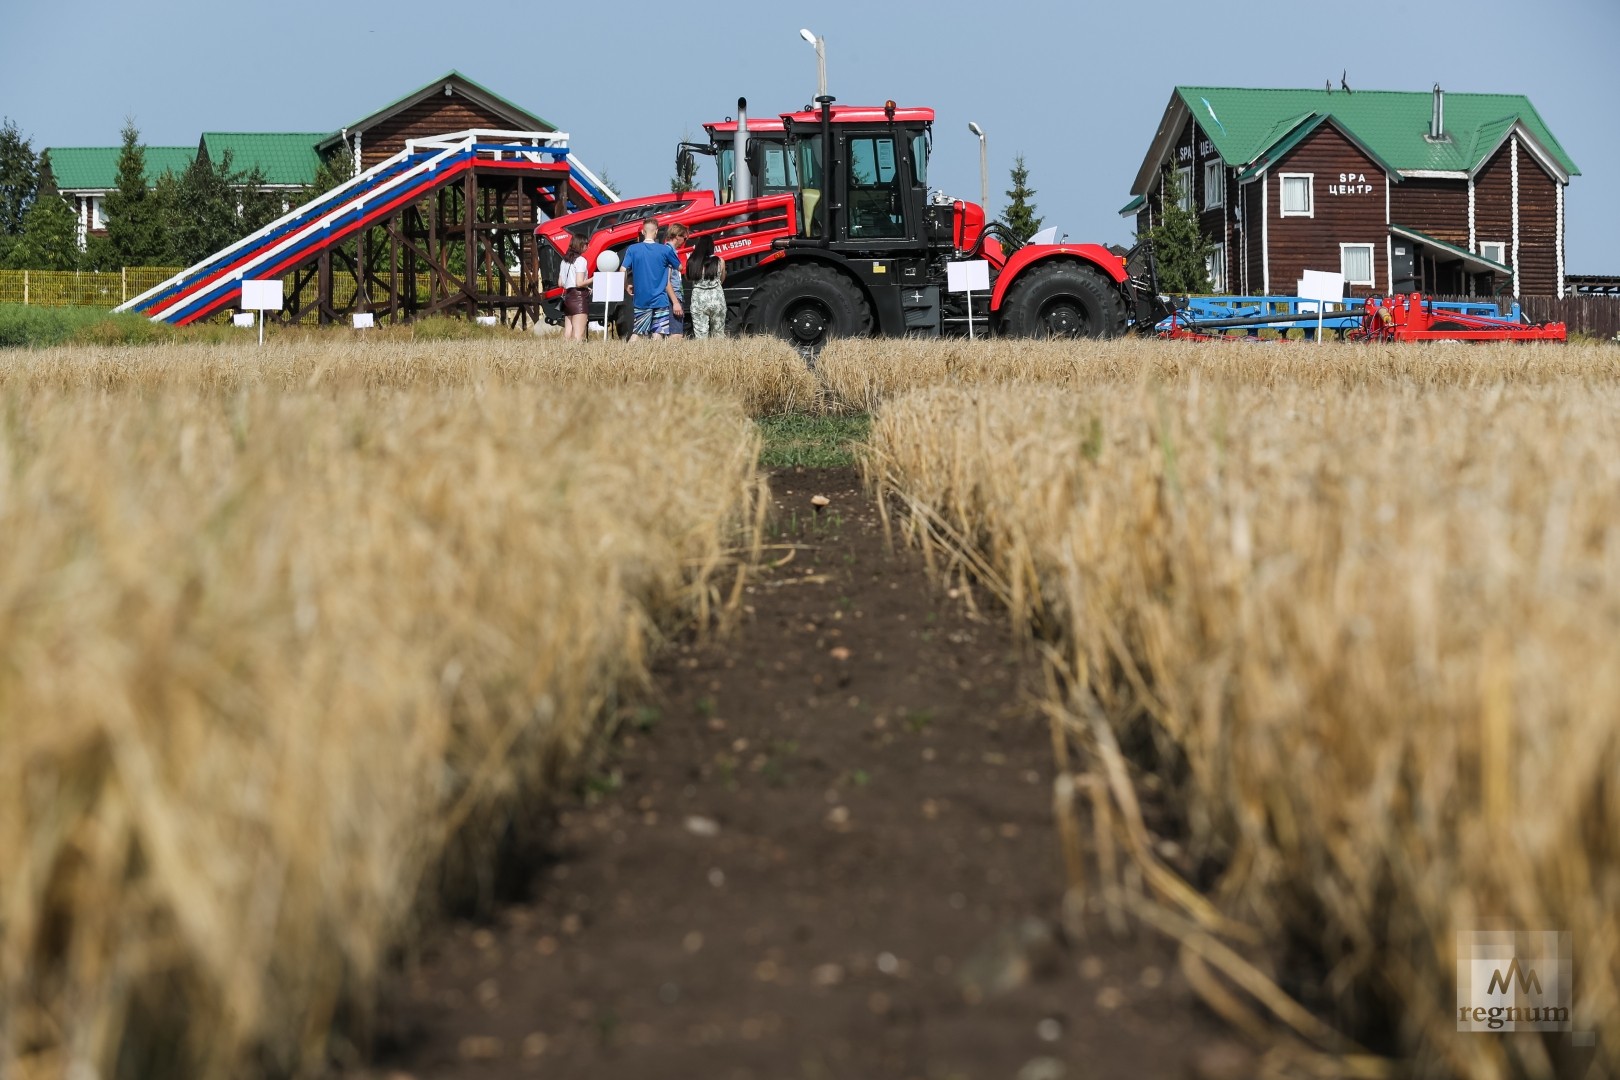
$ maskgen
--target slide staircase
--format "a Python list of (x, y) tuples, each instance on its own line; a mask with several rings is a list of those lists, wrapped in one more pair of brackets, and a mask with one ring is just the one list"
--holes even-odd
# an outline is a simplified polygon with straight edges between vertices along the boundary
[[(242, 280), (281, 278), (310, 265), (371, 226), (397, 225), (400, 215), (450, 185), (466, 180), (469, 171), (483, 178), (513, 176), (541, 181), (530, 189), (541, 196), (537, 207), (553, 217), (618, 200), (614, 192), (569, 152), (566, 133), (474, 130), (409, 141), (403, 151), (355, 176), (347, 182), (295, 208), (259, 230), (119, 306), (116, 311), (133, 311), (173, 325), (186, 325), (240, 305)], [(441, 256), (436, 269), (466, 292), (470, 303), (478, 300), (464, 271), (465, 282), (452, 278)], [(533, 228), (509, 227), (515, 239)], [(330, 311), (331, 297), (327, 295), (320, 301)], [(465, 206), (462, 213), (473, 214), (477, 207)]]

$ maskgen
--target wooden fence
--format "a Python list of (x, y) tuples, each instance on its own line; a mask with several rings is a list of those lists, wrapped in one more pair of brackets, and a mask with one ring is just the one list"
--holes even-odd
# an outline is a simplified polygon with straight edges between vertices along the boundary
[(1526, 317), (1535, 322), (1561, 321), (1565, 323), (1571, 333), (1579, 333), (1609, 340), (1620, 338), (1620, 296), (1594, 295), (1574, 295), (1561, 298), (1549, 296), (1535, 296), (1521, 297), (1519, 302)]

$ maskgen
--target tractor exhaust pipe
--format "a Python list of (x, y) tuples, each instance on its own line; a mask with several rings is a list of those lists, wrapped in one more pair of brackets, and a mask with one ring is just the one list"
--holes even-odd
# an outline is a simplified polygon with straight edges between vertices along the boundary
[(752, 189), (748, 158), (748, 124), (746, 99), (739, 97), (737, 104), (737, 130), (734, 147), (734, 169), (732, 191), (732, 201), (743, 201), (752, 198)]

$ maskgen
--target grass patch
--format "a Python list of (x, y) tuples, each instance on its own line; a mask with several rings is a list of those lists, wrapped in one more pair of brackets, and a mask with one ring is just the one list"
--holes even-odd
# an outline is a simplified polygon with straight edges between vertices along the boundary
[(761, 465), (768, 468), (795, 467), (829, 468), (850, 466), (854, 463), (853, 444), (865, 440), (872, 425), (868, 414), (844, 416), (826, 416), (791, 414), (765, 417), (758, 420), (763, 438)]

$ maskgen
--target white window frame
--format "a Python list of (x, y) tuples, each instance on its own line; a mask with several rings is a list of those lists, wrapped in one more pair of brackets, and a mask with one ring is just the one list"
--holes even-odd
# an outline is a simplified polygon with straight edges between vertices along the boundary
[[(1357, 286), (1376, 287), (1376, 276), (1375, 247), (1374, 243), (1340, 243), (1340, 272), (1344, 277), (1346, 286)], [(1365, 250), (1369, 277), (1365, 279), (1352, 279), (1345, 271), (1345, 257), (1347, 249), (1357, 248)]]
[[(1507, 266), (1507, 243), (1503, 241), (1479, 241), (1477, 254), (1492, 261)], [(1495, 248), (1495, 254), (1490, 253), (1486, 248)]]
[(93, 231), (105, 231), (107, 224), (104, 196), (90, 196), (89, 201), (89, 229)]
[(1175, 171), (1181, 186), (1181, 207), (1189, 211), (1194, 211), (1196, 207), (1193, 184), (1194, 169), (1191, 165), (1177, 167)]
[[(1279, 213), (1281, 217), (1297, 217), (1314, 218), (1314, 174), (1284, 173), (1279, 175)], [(1307, 205), (1305, 210), (1288, 210), (1286, 200), (1287, 182), (1292, 179), (1304, 180), (1307, 197)]]
[(1204, 209), (1212, 209), (1224, 206), (1224, 192), (1225, 186), (1224, 163), (1218, 159), (1204, 162)]
[(1216, 241), (1213, 246), (1211, 254), (1206, 261), (1206, 270), (1210, 279), (1212, 291), (1216, 294), (1222, 294), (1228, 291), (1225, 279), (1226, 273), (1226, 246), (1224, 242)]

